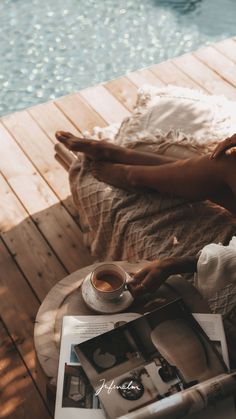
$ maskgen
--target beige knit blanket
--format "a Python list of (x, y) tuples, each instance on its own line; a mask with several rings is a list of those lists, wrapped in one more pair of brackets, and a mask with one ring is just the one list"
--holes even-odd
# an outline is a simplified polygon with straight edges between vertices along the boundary
[[(209, 243), (228, 243), (230, 239), (236, 233), (236, 223), (227, 211), (208, 202), (189, 202), (179, 199), (171, 199), (156, 192), (143, 194), (133, 194), (98, 181), (90, 173), (89, 161), (84, 158), (81, 170), (78, 161), (70, 168), (70, 181), (73, 197), (79, 212), (86, 235), (85, 236), (93, 254), (101, 261), (106, 260), (127, 260), (131, 262), (145, 259), (150, 260), (160, 257), (172, 255), (196, 255), (203, 246)], [(139, 91), (137, 103), (132, 115), (123, 121), (120, 127), (109, 127), (105, 129), (95, 129), (94, 138), (107, 138), (111, 141), (123, 146), (167, 154), (181, 158), (208, 152), (214, 148), (217, 142), (236, 131), (234, 120), (235, 104), (222, 97), (207, 96), (193, 90), (171, 86), (160, 89), (147, 86)]]

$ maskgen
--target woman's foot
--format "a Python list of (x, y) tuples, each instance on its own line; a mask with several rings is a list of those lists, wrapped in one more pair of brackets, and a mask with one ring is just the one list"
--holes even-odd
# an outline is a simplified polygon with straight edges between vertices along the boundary
[(143, 192), (148, 189), (146, 187), (145, 189), (139, 184), (138, 180), (141, 175), (141, 166), (132, 166), (123, 164), (109, 163), (101, 161), (98, 162), (94, 162), (91, 169), (93, 176), (100, 181), (108, 184), (128, 191), (135, 192)]
[(64, 144), (69, 150), (82, 152), (91, 158), (95, 160), (100, 160), (123, 164), (127, 165), (146, 166), (152, 166), (161, 165), (169, 163), (173, 163), (175, 160), (172, 158), (160, 155), (153, 153), (138, 151), (128, 148), (117, 145), (105, 140), (95, 140), (91, 139), (79, 138), (68, 132), (60, 131), (55, 133), (57, 140)]
[(99, 143), (95, 140), (89, 140), (77, 137), (72, 134), (68, 132), (61, 131), (57, 131), (55, 135), (58, 141), (60, 142), (71, 151), (75, 151), (82, 152), (92, 157), (96, 157), (97, 153), (97, 143)]
[(127, 170), (128, 166), (120, 164), (106, 163), (108, 162), (99, 161), (101, 162), (94, 162), (91, 169), (93, 176), (100, 181), (123, 189), (127, 189), (124, 187), (128, 185), (126, 180), (128, 175)]
[(110, 142), (103, 140), (97, 141), (99, 140), (87, 139), (79, 138), (68, 132), (61, 131), (57, 131), (55, 135), (58, 141), (65, 145), (69, 150), (74, 151), (83, 152), (91, 158), (97, 160), (108, 160), (112, 161), (116, 159), (117, 152), (122, 153), (126, 153), (126, 149), (123, 148), (110, 143)]

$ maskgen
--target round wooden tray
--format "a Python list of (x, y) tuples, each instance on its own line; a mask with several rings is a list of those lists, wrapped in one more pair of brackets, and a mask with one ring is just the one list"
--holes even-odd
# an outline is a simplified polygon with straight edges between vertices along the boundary
[[(59, 352), (61, 328), (63, 316), (68, 315), (99, 315), (90, 309), (85, 303), (82, 297), (81, 288), (81, 284), (88, 274), (94, 270), (98, 263), (81, 269), (66, 277), (55, 285), (49, 292), (41, 305), (37, 315), (34, 331), (34, 340), (37, 356), (41, 366), (47, 377), (56, 380), (59, 357)], [(138, 303), (134, 302), (127, 311), (143, 313), (156, 308), (165, 302), (170, 301), (178, 297), (182, 297), (192, 310), (192, 311), (205, 312), (209, 311), (196, 289), (190, 284), (179, 276), (168, 279), (169, 288), (163, 285), (158, 291), (158, 295), (154, 294), (151, 296), (144, 296)], [(130, 274), (135, 273), (149, 263), (146, 260), (138, 263), (131, 263), (123, 262), (111, 262), (117, 264)]]

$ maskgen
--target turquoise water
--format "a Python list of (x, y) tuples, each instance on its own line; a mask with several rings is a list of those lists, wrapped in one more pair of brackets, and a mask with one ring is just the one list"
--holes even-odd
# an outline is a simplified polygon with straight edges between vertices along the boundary
[(0, 73), (0, 115), (5, 114), (52, 99), (146, 66), (153, 64), (198, 48), (203, 45), (236, 35), (235, 17), (236, 13), (236, 0), (230, 0), (125, 0), (0, 0), (0, 52), (1, 56)]

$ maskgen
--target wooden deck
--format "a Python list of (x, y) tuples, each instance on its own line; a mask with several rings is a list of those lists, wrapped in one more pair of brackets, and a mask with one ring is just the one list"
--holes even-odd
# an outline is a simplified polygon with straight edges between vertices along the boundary
[(92, 259), (83, 245), (77, 215), (72, 203), (68, 184), (67, 173), (54, 158), (55, 130), (60, 129), (74, 132), (91, 131), (94, 126), (101, 126), (120, 121), (130, 113), (136, 100), (137, 88), (146, 83), (158, 86), (172, 84), (200, 89), (209, 94), (222, 94), (232, 100), (236, 100), (236, 37), (200, 50), (105, 83), (30, 109), (2, 118), (0, 122), (0, 187), (1, 199), (0, 222), (0, 305), (1, 309), (0, 330), (1, 345), (0, 368), (1, 417), (28, 419), (51, 418), (47, 405), (45, 390), (45, 378), (36, 363), (33, 340), (34, 319), (41, 302), (54, 284), (68, 274), (83, 266), (89, 265)]

